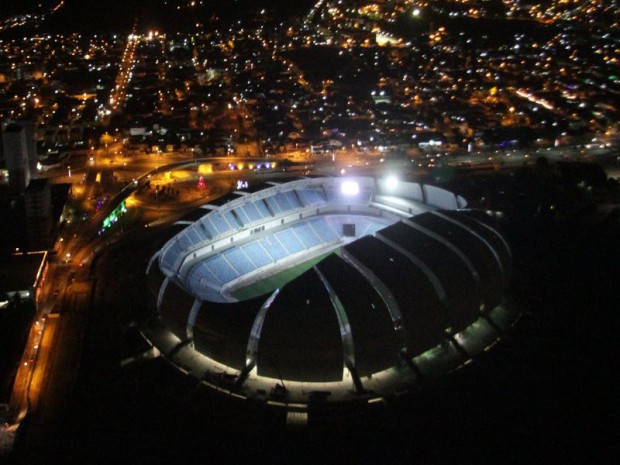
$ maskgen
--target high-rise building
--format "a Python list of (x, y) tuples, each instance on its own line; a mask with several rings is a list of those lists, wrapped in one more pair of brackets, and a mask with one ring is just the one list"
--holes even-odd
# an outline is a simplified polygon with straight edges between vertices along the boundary
[(29, 182), (36, 174), (36, 165), (37, 161), (36, 152), (35, 127), (33, 123), (29, 121), (24, 121), (19, 123), (12, 122), (6, 125), (2, 131), (2, 158), (0, 158), (0, 166), (3, 166), (8, 172), (8, 182), (14, 192), (20, 194), (24, 192)]
[(36, 140), (36, 134), (37, 130), (36, 123), (30, 120), (26, 120), (18, 122), (24, 128), (25, 132), (27, 155), (27, 161), (30, 180), (31, 179), (37, 178), (38, 169), (37, 168), (38, 158)]
[(31, 249), (45, 249), (49, 248), (52, 242), (53, 221), (52, 208), (51, 188), (49, 182), (45, 179), (32, 179), (25, 191), (25, 204), (27, 227), (28, 235)]

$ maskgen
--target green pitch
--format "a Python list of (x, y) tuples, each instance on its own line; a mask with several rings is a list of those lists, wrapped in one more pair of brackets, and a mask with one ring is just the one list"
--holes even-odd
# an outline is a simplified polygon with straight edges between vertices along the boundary
[(264, 279), (258, 281), (246, 287), (233, 292), (232, 295), (237, 300), (242, 301), (273, 292), (276, 289), (281, 287), (314, 266), (333, 252), (333, 251), (320, 255), (309, 260), (276, 273)]

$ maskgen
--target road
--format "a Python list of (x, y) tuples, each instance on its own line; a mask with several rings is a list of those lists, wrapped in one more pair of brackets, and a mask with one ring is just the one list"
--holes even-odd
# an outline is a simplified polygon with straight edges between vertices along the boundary
[[(32, 325), (15, 380), (9, 407), (9, 421), (16, 429), (29, 416), (27, 441), (44, 441), (46, 431), (62, 410), (67, 394), (71, 392), (79, 364), (81, 345), (91, 289), (86, 262), (92, 255), (84, 250), (91, 245), (85, 241), (83, 234), (85, 223), (70, 220), (62, 229), (54, 251), (48, 255), (48, 267), (46, 276), (41, 285), (37, 307), (37, 315)], [(95, 176), (86, 176), (87, 181), (74, 190), (74, 196), (68, 202), (80, 204), (92, 193)], [(76, 256), (82, 257), (80, 263), (75, 260)]]
[[(59, 439), (50, 434), (57, 422), (62, 421), (67, 400), (72, 394), (78, 373), (92, 290), (89, 269), (91, 257), (111, 240), (110, 236), (102, 238), (97, 235), (97, 224), (105, 213), (97, 215), (90, 211), (90, 221), (68, 220), (61, 230), (61, 235), (55, 247), (56, 254), (51, 255), (47, 277), (41, 288), (37, 319), (33, 325), (15, 382), (10, 409), (11, 424), (24, 426), (27, 430), (19, 432), (24, 441), (18, 452), (22, 463), (37, 463), (36, 450), (52, 450)], [(75, 206), (85, 207), (96, 188), (104, 194), (115, 195), (118, 185), (114, 183), (102, 183), (97, 181), (97, 166), (86, 166), (83, 173), (72, 175), (70, 181), (76, 182), (69, 203)], [(179, 214), (174, 208), (168, 211), (156, 209), (157, 217)], [(141, 208), (135, 208), (134, 219), (142, 219)], [(6, 434), (11, 447), (13, 435)]]
[(22, 435), (24, 442), (20, 448), (22, 463), (37, 463), (37, 450), (53, 450), (55, 441), (59, 440), (50, 433), (58, 422), (63, 421), (64, 409), (73, 392), (79, 369), (84, 335), (87, 321), (87, 312), (91, 289), (90, 283), (74, 281), (68, 285), (58, 303), (59, 312), (47, 315), (36, 362), (30, 376), (28, 397), (30, 405), (29, 418), (26, 434)]

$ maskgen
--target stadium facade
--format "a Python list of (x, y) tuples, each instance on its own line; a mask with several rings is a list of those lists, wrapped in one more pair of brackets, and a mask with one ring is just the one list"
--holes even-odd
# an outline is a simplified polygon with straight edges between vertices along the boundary
[(405, 392), (418, 382), (461, 367), (495, 343), (516, 317), (504, 304), (503, 297), (511, 265), (511, 254), (506, 241), (483, 212), (468, 209), (465, 199), (438, 187), (391, 179), (334, 177), (305, 179), (267, 185), (254, 192), (240, 192), (200, 208), (192, 221), (181, 221), (170, 230), (171, 238), (151, 259), (147, 268), (155, 315), (143, 328), (144, 337), (172, 364), (212, 388), (237, 397), (260, 400), (302, 411), (314, 402), (358, 400), (372, 402)]

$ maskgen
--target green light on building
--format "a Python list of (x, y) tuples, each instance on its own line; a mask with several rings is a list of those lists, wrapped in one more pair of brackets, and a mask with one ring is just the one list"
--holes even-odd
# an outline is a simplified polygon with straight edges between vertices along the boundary
[(123, 200), (118, 207), (113, 210), (108, 217), (103, 220), (101, 229), (99, 233), (100, 234), (104, 232), (115, 224), (123, 214), (127, 213), (126, 202)]

